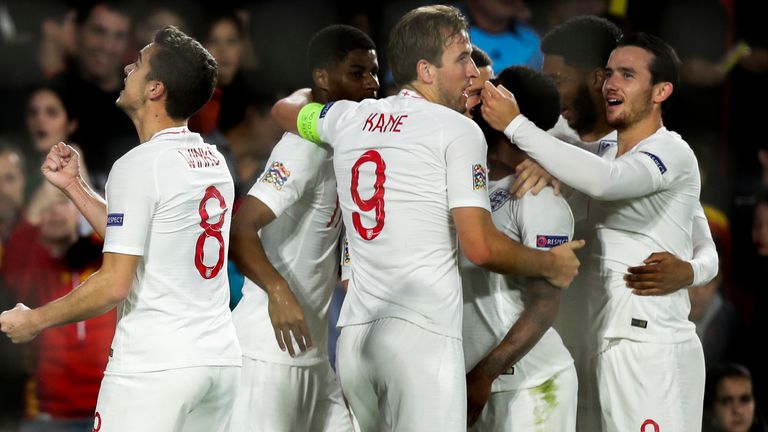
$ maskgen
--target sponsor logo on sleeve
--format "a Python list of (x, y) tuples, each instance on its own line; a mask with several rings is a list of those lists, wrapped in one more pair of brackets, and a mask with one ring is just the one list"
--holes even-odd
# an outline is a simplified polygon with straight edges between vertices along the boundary
[(107, 215), (107, 227), (123, 226), (124, 218), (124, 213), (112, 213)]
[(283, 187), (290, 177), (291, 173), (281, 162), (275, 161), (267, 168), (259, 180), (259, 182), (273, 185), (277, 191), (281, 191)]
[(328, 111), (335, 103), (335, 101), (333, 101), (326, 104), (325, 104), (320, 113), (319, 118), (321, 119), (325, 117)]
[(536, 235), (536, 247), (541, 248), (552, 248), (565, 243), (569, 242), (569, 237), (560, 235)]
[(667, 171), (667, 167), (664, 164), (659, 157), (649, 152), (643, 151), (640, 152), (643, 153), (647, 155), (651, 158), (658, 168), (660, 170), (661, 174), (663, 174)]
[(503, 206), (507, 202), (513, 197), (507, 190), (502, 188), (503, 189), (496, 189), (492, 191), (489, 197), (490, 198), (491, 208), (494, 212)]
[(474, 190), (485, 190), (487, 183), (486, 175), (486, 171), (485, 167), (481, 164), (476, 164), (472, 166), (473, 178), (473, 186)]

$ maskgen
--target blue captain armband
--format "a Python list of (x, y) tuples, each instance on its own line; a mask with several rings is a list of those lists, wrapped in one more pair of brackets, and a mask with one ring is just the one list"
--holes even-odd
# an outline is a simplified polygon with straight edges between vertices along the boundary
[(297, 131), (301, 137), (316, 144), (320, 144), (321, 142), (317, 126), (318, 120), (325, 105), (314, 102), (306, 105), (299, 112), (297, 119)]

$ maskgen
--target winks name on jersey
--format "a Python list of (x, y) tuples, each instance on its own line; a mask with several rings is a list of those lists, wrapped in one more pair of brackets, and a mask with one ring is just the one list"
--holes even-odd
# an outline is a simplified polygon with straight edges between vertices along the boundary
[(218, 166), (221, 162), (217, 156), (212, 153), (211, 149), (207, 148), (191, 148), (184, 151), (177, 151), (185, 160), (190, 168), (202, 168), (214, 166)]
[(409, 115), (395, 115), (379, 113), (371, 113), (365, 121), (363, 128), (364, 131), (373, 132), (382, 132), (380, 133), (394, 132), (398, 133), (401, 132), (400, 128), (403, 124), (403, 122)]

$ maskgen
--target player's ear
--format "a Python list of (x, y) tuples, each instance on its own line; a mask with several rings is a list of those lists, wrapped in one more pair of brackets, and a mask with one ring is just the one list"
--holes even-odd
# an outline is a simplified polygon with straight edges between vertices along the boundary
[(673, 84), (669, 82), (660, 82), (653, 86), (652, 94), (652, 98), (653, 102), (657, 103), (661, 103), (670, 97), (673, 91)]
[(417, 74), (418, 79), (426, 84), (431, 84), (434, 82), (436, 74), (436, 68), (428, 60), (422, 59), (417, 62), (416, 68)]
[(162, 81), (156, 80), (148, 80), (147, 85), (148, 98), (151, 100), (156, 100), (166, 94), (166, 90), (164, 85)]
[(314, 82), (317, 88), (327, 92), (329, 89), (329, 75), (327, 69), (318, 68), (314, 68), (312, 72)]
[(599, 67), (592, 70), (589, 75), (589, 81), (592, 88), (598, 92), (602, 92), (603, 84), (605, 80), (605, 68)]

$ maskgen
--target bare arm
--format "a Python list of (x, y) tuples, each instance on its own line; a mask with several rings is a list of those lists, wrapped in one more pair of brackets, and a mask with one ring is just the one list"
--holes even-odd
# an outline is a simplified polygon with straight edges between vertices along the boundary
[(274, 220), (275, 216), (271, 209), (260, 200), (249, 195), (244, 201), (233, 220), (231, 230), (230, 256), (242, 273), (267, 292), (269, 300), (269, 313), (275, 333), (276, 339), (281, 350), (287, 350), (291, 356), (295, 356), (291, 333), (301, 351), (305, 351), (312, 347), (311, 334), (306, 324), (301, 306), (286, 281), (268, 259), (258, 234), (259, 230)]
[(526, 247), (512, 240), (496, 229), (488, 211), (478, 207), (462, 207), (452, 209), (452, 216), (457, 229), (461, 251), (470, 261), (479, 266), (498, 273), (532, 277), (543, 277), (557, 287), (566, 288), (576, 275), (579, 264), (573, 250), (583, 247), (584, 242), (580, 240), (570, 242), (547, 251), (541, 251)]
[(719, 261), (716, 248), (705, 216), (700, 206), (698, 210), (694, 215), (692, 232), (693, 258), (687, 261), (667, 252), (657, 252), (652, 254), (644, 261), (644, 265), (629, 268), (625, 279), (627, 287), (632, 288), (635, 295), (664, 295), (692, 285), (699, 286), (708, 283), (717, 275), (719, 268)]
[(311, 90), (307, 88), (303, 88), (296, 91), (287, 97), (276, 102), (272, 109), (271, 114), (274, 121), (283, 129), (289, 132), (298, 133), (297, 122), (298, 115), (302, 108), (313, 100)]
[(554, 321), (559, 308), (561, 294), (559, 289), (540, 279), (528, 279), (524, 294), (525, 308), (518, 319), (509, 330), (504, 339), (475, 366), (467, 375), (468, 417), (468, 425), (474, 424), (479, 417), (490, 395), (492, 382), (505, 371), (515, 364), (532, 349), (550, 327)]
[(63, 143), (58, 143), (50, 150), (41, 168), (44, 177), (52, 184), (61, 190), (71, 199), (78, 209), (86, 218), (98, 235), (103, 239), (105, 235), (107, 220), (107, 209), (105, 200), (96, 193), (81, 177), (79, 163), (80, 157), (76, 150), (70, 146)]
[(81, 321), (100, 315), (112, 309), (128, 296), (138, 263), (142, 257), (138, 256), (110, 253), (105, 253), (101, 269), (90, 277), (77, 288), (64, 296), (36, 309), (30, 309), (22, 304), (17, 304), (15, 308), (0, 314), (0, 328), (15, 343), (27, 342), (33, 339), (42, 331), (50, 327)]

